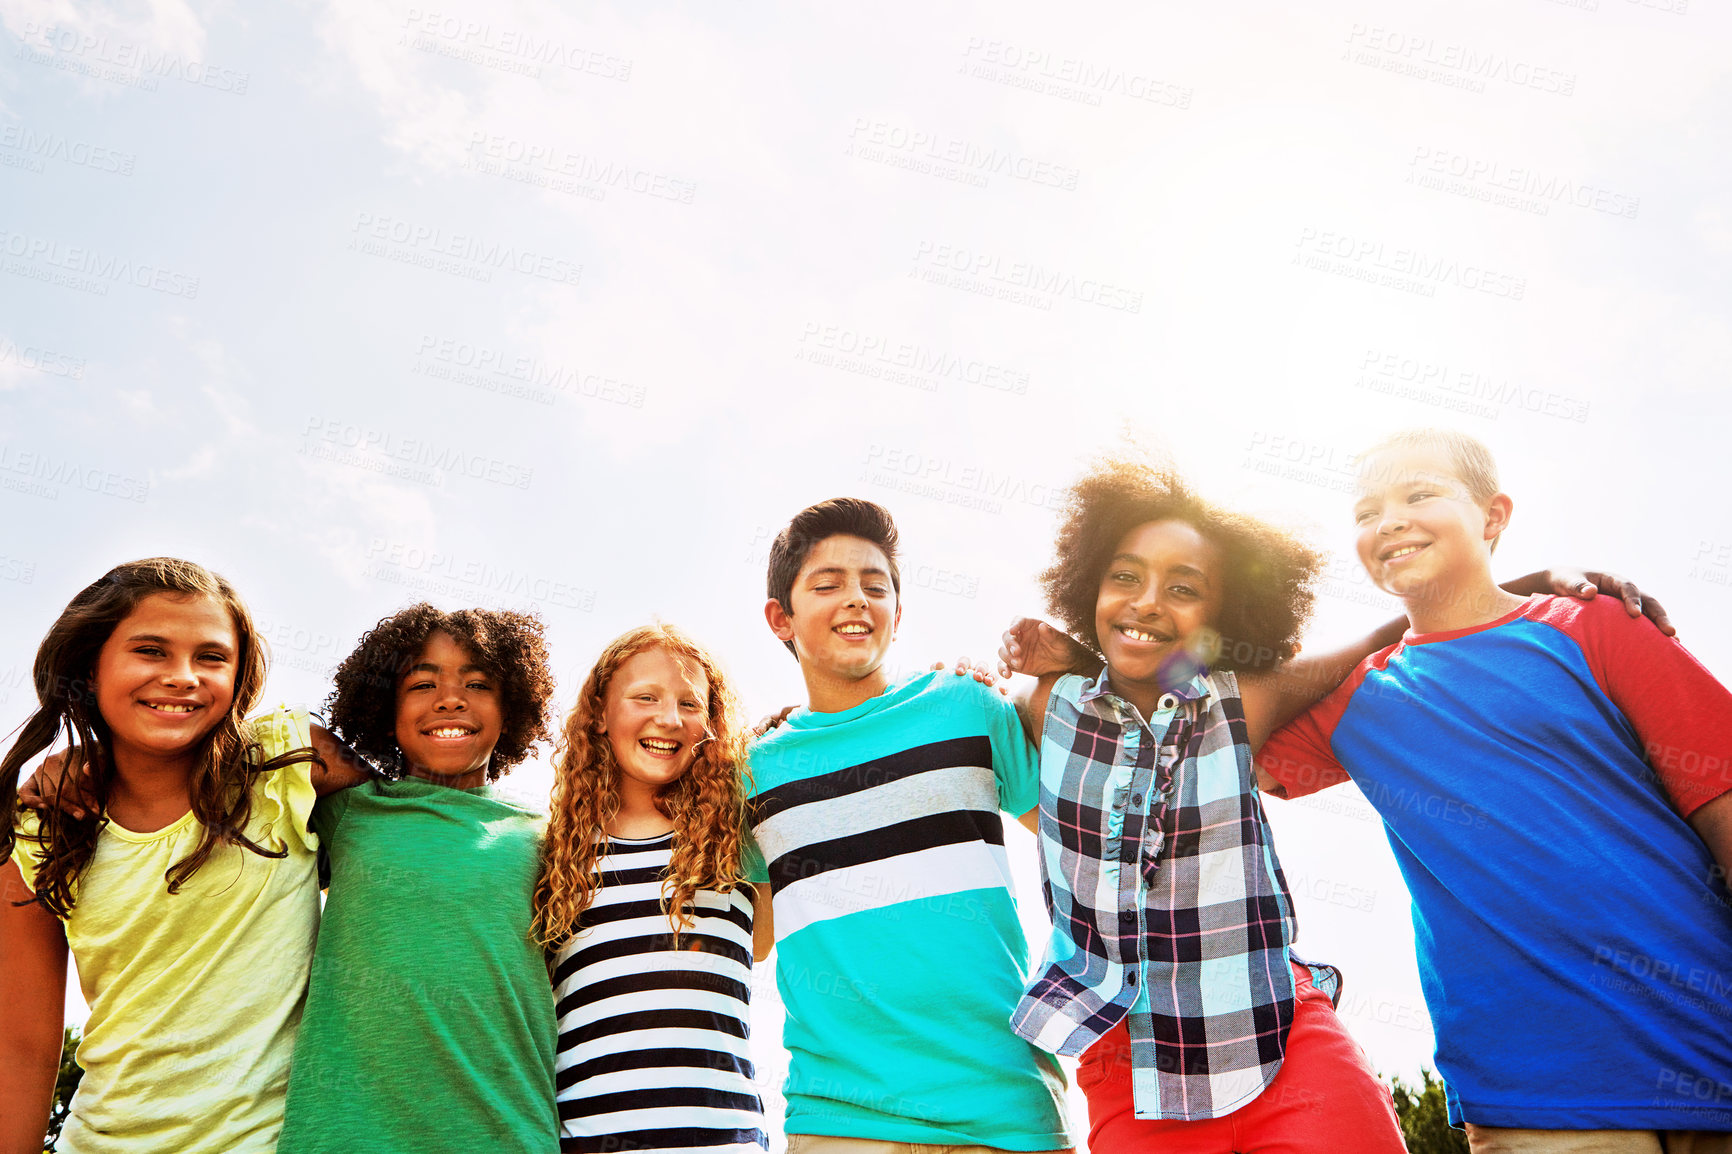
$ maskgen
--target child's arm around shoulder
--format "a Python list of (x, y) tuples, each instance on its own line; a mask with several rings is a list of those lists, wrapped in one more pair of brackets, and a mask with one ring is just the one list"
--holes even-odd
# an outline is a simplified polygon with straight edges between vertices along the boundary
[(285, 706), (249, 718), (248, 724), (265, 760), (271, 762), (280, 758), (290, 763), (306, 762), (309, 766), (308, 774), (316, 795), (322, 796), (353, 786), (378, 775), (362, 757), (323, 725), (315, 722), (316, 716), (303, 709)]
[(754, 892), (753, 931), (753, 952), (754, 962), (761, 963), (768, 959), (774, 947), (775, 942), (773, 918), (773, 897), (771, 885), (766, 882), (749, 883)]
[(1251, 749), (1257, 752), (1274, 732), (1295, 719), (1348, 680), (1365, 661), (1399, 644), (1408, 624), (1404, 617), (1389, 622), (1359, 640), (1332, 651), (1313, 656), (1297, 656), (1267, 671), (1240, 671), (1237, 680)]
[(0, 1018), (0, 1151), (34, 1153), (41, 1150), (48, 1122), (61, 1054), (68, 947), (62, 922), (34, 900), (15, 861), (0, 863), (0, 972), (6, 975), (8, 1009)]
[(1718, 883), (1732, 893), (1732, 792), (1728, 792), (1694, 810), (1686, 820), (1707, 845), (1718, 869)]
[[(1024, 688), (1011, 695), (1024, 736), (1032, 751), (1038, 779), (1039, 752), (1046, 710), (1053, 688), (1064, 673), (1048, 673), (1040, 676)], [(1018, 816), (1018, 822), (1038, 836), (1039, 832), (1039, 811), (1036, 805)]]
[[(1279, 798), (1298, 798), (1350, 780), (1348, 772), (1334, 754), (1333, 733), (1352, 700), (1361, 679), (1355, 674), (1331, 693), (1270, 734), (1250, 738), (1254, 756), (1254, 771), (1258, 788)], [(1367, 668), (1375, 663), (1375, 656), (1360, 663)], [(1238, 678), (1242, 693), (1246, 679)]]
[(1046, 710), (1054, 687), (1066, 673), (1046, 673), (1026, 684), (1010, 696), (1015, 707), (1026, 738), (1038, 748), (1042, 735)]
[[(1101, 671), (1101, 658), (1074, 639), (1038, 619), (1018, 617), (1003, 634), (999, 657), (999, 670), (1004, 677), (1018, 671), (1034, 677), (1032, 685), (1017, 691), (1012, 698), (1034, 765), (1038, 798), (1039, 750), (1051, 693), (1059, 679), (1071, 673), (1092, 674)], [(1038, 808), (1032, 807), (1019, 815), (1018, 821), (1038, 836)]]
[[(1250, 741), (1256, 751), (1270, 735), (1329, 694), (1366, 660), (1401, 642), (1409, 623), (1405, 617), (1393, 619), (1360, 640), (1316, 656), (1299, 655), (1266, 669), (1240, 672), (1238, 680)], [(1504, 583), (1501, 588), (1520, 597), (1536, 593), (1553, 595), (1579, 607), (1593, 604), (1597, 595), (1605, 595), (1600, 603), (1604, 613), (1618, 612), (1637, 622), (1645, 616), (1661, 633), (1675, 633), (1664, 609), (1653, 597), (1641, 593), (1633, 582), (1611, 574), (1560, 568), (1534, 572)]]
[(1038, 829), (1039, 765), (1035, 741), (1027, 731), (1028, 722), (1022, 717), (1023, 709), (1000, 691), (972, 678), (942, 678), (937, 688), (961, 705), (964, 701), (977, 711), (991, 746), (992, 769), (996, 779), (1001, 810), (1018, 816), (1018, 820), (1033, 832)]
[(361, 756), (322, 725), (314, 724), (310, 728), (313, 747), (319, 758), (313, 765), (312, 778), (316, 794), (323, 796), (355, 786), (378, 776)]
[(1723, 883), (1732, 867), (1732, 693), (1674, 637), (1666, 636), (1651, 620), (1629, 618), (1613, 601), (1572, 602), (1560, 600), (1545, 608), (1539, 619), (1567, 634), (1580, 648), (1598, 685), (1631, 725), (1642, 745), (1643, 754), (1675, 807), (1708, 846), (1720, 868)]

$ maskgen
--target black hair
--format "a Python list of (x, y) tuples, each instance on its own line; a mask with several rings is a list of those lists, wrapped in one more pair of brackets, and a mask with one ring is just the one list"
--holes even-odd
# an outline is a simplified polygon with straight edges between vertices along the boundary
[[(887, 560), (893, 588), (900, 602), (900, 576), (897, 558), (898, 531), (888, 510), (873, 502), (858, 498), (842, 497), (824, 501), (801, 510), (777, 536), (770, 550), (767, 577), (767, 596), (780, 603), (785, 611), (792, 613), (791, 592), (794, 582), (812, 549), (826, 538), (839, 535), (855, 536), (871, 542), (883, 552)], [(792, 641), (784, 643), (791, 654), (796, 652)]]
[(434, 632), (446, 632), (476, 659), (476, 663), (499, 681), (503, 718), (500, 736), (487, 769), (487, 780), (492, 781), (526, 758), (536, 743), (550, 739), (548, 706), (554, 684), (540, 619), (530, 614), (479, 608), (445, 612), (423, 601), (382, 620), (362, 637), (355, 650), (340, 663), (326, 707), (332, 731), (391, 773), (397, 772), (396, 695), (398, 682)]
[(1266, 670), (1294, 655), (1314, 600), (1314, 584), (1323, 564), (1320, 554), (1286, 531), (1251, 517), (1222, 509), (1200, 498), (1175, 472), (1124, 456), (1102, 456), (1066, 493), (1065, 511), (1055, 546), (1055, 562), (1039, 577), (1051, 613), (1074, 635), (1099, 654), (1102, 646), (1094, 624), (1101, 583), (1119, 543), (1134, 528), (1153, 521), (1174, 520), (1189, 524), (1220, 551), (1224, 590), (1215, 628), (1222, 641), (1210, 667), (1231, 670)]

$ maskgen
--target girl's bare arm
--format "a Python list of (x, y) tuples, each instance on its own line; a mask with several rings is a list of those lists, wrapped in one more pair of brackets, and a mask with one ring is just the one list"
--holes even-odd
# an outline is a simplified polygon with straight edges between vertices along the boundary
[[(1299, 656), (1261, 673), (1241, 672), (1239, 683), (1252, 749), (1257, 749), (1276, 730), (1332, 691), (1368, 656), (1401, 640), (1408, 625), (1406, 617), (1392, 620), (1359, 641), (1317, 656)], [(1632, 617), (1646, 615), (1667, 635), (1675, 634), (1663, 607), (1652, 596), (1640, 592), (1634, 582), (1608, 573), (1560, 568), (1531, 573), (1503, 584), (1501, 588), (1516, 595), (1543, 594), (1589, 599), (1598, 594), (1619, 598)]]
[(14, 905), (31, 897), (16, 863), (9, 860), (0, 869), (0, 973), (5, 974), (7, 1008), (0, 1016), (0, 1154), (41, 1154), (61, 1056), (68, 949), (62, 922), (37, 903)]

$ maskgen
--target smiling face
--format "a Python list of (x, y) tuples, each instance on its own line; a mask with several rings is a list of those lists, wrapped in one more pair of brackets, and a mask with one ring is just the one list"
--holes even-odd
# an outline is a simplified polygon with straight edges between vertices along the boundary
[(484, 784), (489, 760), (502, 732), (503, 710), (496, 678), (476, 664), (474, 656), (445, 631), (434, 631), (397, 685), (395, 736), (403, 754), (406, 774), (458, 788), (471, 788)]
[(206, 596), (159, 593), (145, 597), (115, 628), (99, 651), (94, 678), (98, 709), (112, 737), (112, 753), (118, 766), (146, 758), (155, 761), (190, 759), (199, 742), (224, 718), (232, 705), (239, 658), (239, 644), (233, 620), (223, 605)]
[(1499, 492), (1483, 505), (1473, 499), (1446, 452), (1432, 447), (1391, 448), (1368, 457), (1361, 465), (1355, 506), (1356, 548), (1360, 561), (1377, 587), (1405, 600), (1458, 600), (1490, 589), (1490, 545), (1508, 524), (1511, 500)]
[(1195, 666), (1180, 658), (1199, 647), (1222, 602), (1222, 576), (1219, 549), (1190, 524), (1176, 519), (1147, 522), (1128, 532), (1117, 545), (1103, 575), (1097, 596), (1095, 626), (1114, 690), (1148, 714), (1161, 693), (1188, 678)]
[(900, 607), (890, 573), (890, 563), (881, 549), (861, 537), (839, 534), (824, 538), (811, 548), (792, 585), (787, 609), (773, 599), (766, 606), (767, 617), (779, 640), (792, 641), (807, 678), (817, 675), (841, 682), (857, 682), (882, 675), (880, 669), (899, 623)]
[(695, 661), (683, 660), (663, 645), (637, 652), (618, 667), (608, 685), (599, 730), (608, 740), (621, 773), (620, 790), (624, 806), (641, 810), (653, 805), (654, 796), (663, 786), (680, 778), (690, 769), (707, 734), (709, 684), (702, 668)]

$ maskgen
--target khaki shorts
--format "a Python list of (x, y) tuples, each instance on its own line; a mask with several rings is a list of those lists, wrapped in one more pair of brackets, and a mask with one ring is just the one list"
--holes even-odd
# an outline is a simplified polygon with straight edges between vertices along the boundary
[[(943, 1145), (899, 1142), (836, 1136), (790, 1134), (787, 1138), (787, 1154), (1010, 1154), (995, 1148), (977, 1145)], [(1067, 1150), (1056, 1154), (1074, 1154)]]
[(1471, 1154), (1732, 1154), (1732, 1133), (1703, 1131), (1638, 1131), (1616, 1130), (1580, 1131), (1479, 1127), (1470, 1123), (1466, 1126)]

